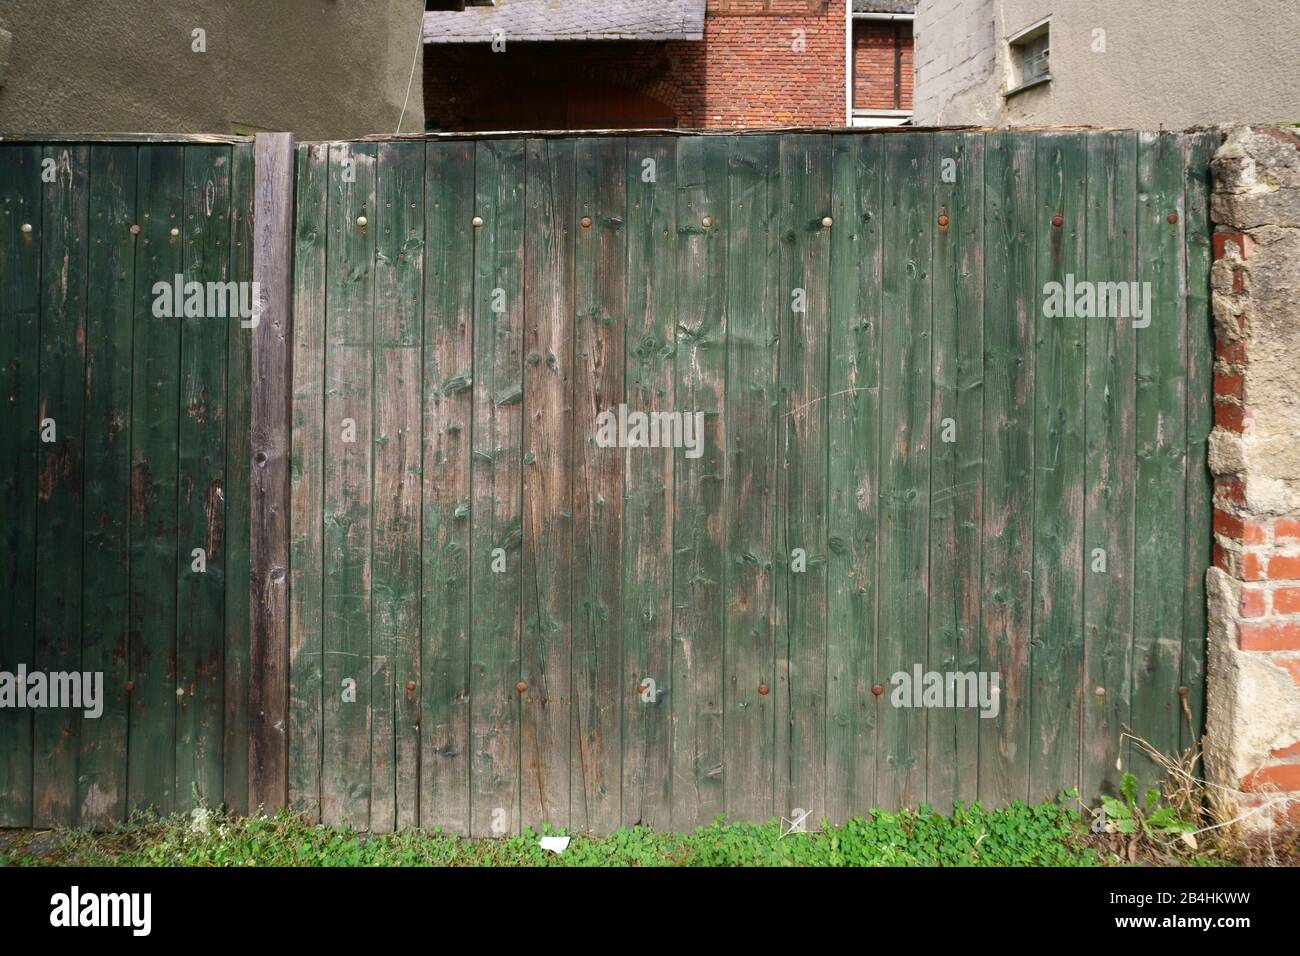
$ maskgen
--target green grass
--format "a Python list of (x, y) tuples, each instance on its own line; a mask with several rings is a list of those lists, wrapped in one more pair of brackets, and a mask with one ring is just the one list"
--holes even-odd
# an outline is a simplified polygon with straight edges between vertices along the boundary
[(14, 865), (131, 866), (1038, 866), (1096, 865), (1107, 861), (1093, 847), (1077, 812), (1051, 801), (1036, 806), (1016, 805), (990, 812), (974, 805), (945, 816), (930, 811), (872, 812), (867, 816), (809, 833), (786, 833), (776, 820), (763, 825), (717, 822), (688, 834), (658, 832), (646, 827), (625, 828), (602, 838), (574, 837), (562, 855), (541, 850), (534, 833), (500, 839), (467, 840), (436, 831), (408, 831), (392, 834), (370, 834), (318, 826), (285, 811), (270, 818), (234, 818), (211, 812), (203, 830), (185, 815), (158, 820), (140, 817), (115, 831), (104, 833), (69, 830), (39, 840), (30, 832), (0, 844), (0, 862)]

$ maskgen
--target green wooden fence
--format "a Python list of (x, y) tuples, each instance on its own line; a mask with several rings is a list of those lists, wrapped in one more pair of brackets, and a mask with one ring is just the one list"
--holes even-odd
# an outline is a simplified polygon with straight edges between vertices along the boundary
[[(904, 133), (483, 139), (312, 144), (298, 147), (291, 519), (289, 801), (328, 820), (384, 829), (416, 823), (484, 835), (545, 823), (597, 832), (636, 822), (683, 829), (716, 816), (844, 818), (874, 806), (1041, 799), (1077, 785), (1087, 798), (1114, 787), (1123, 768), (1152, 773), (1123, 728), (1170, 752), (1187, 746), (1201, 727), (1210, 495), (1204, 444), (1211, 425), (1207, 190), (1213, 134), (909, 132)], [(601, 447), (597, 416), (623, 403), (638, 411), (703, 412), (702, 451)], [(892, 674), (922, 670), (999, 673), (1000, 711), (892, 706)], [(1046, 283), (1151, 283), (1150, 310), (1106, 319), (1045, 315)]]
[[(103, 825), (124, 818), (131, 808), (186, 809), (195, 798), (244, 810), (247, 802), (248, 440), (249, 337), (237, 320), (155, 317), (155, 282), (251, 280), (252, 142), (170, 143), (0, 143), (0, 530), (0, 672), (102, 672), (103, 713), (90, 719), (78, 708), (0, 707), (0, 826)], [(203, 549), (207, 569), (196, 573), (194, 549)]]
[[(892, 132), (395, 140), (298, 146), (295, 203), (286, 715), (249, 713), (250, 548), (250, 412), (257, 346), (237, 322), (153, 317), (155, 282), (252, 278), (253, 149), (250, 143), (0, 143), (0, 529), (0, 669), (103, 671), (105, 713), (0, 707), (0, 825), (104, 824), (139, 806), (186, 810), (197, 799), (247, 809), (251, 784), (250, 727), (288, 744), (288, 802), (324, 819), (378, 829), (417, 824), (480, 836), (542, 823), (601, 832), (626, 822), (685, 829), (715, 817), (841, 819), (876, 806), (1041, 799), (1075, 785), (1091, 800), (1127, 769), (1154, 774), (1123, 728), (1170, 752), (1189, 745), (1202, 726), (1210, 492), (1205, 439), (1211, 427), (1208, 166), (1216, 134)], [(618, 408), (703, 415), (700, 450), (602, 447), (598, 416)], [(895, 673), (998, 673), (997, 717), (970, 707), (894, 707)], [(1048, 315), (1044, 287), (1149, 282), (1151, 309), (1107, 319)], [(192, 571), (192, 549), (206, 549), (207, 571)]]

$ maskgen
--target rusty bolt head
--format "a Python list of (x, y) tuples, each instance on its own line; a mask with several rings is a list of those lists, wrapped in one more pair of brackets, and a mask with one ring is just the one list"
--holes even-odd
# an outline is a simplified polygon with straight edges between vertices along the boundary
[(128, 693), (133, 692), (135, 686), (133, 681), (126, 681), (124, 684), (124, 688)]
[(580, 225), (584, 228), (588, 228), (592, 225), (592, 221), (591, 217), (587, 216), (583, 216), (580, 220)]
[(636, 692), (639, 694), (644, 693), (648, 686), (646, 683), (640, 683), (636, 688)]
[(1174, 212), (1170, 212), (1167, 217), (1167, 221), (1171, 224), (1176, 224), (1179, 220), (1179, 216), (1176, 211)]
[(416, 688), (416, 682), (412, 680), (408, 680), (405, 685), (408, 692), (414, 692)]
[(1188, 697), (1190, 692), (1188, 687), (1184, 686), (1180, 686), (1177, 691), (1179, 697), (1185, 699)]
[(474, 227), (480, 227), (483, 225), (484, 221), (481, 216), (474, 216), (471, 222)]
[(1063, 224), (1063, 217), (1059, 214), (1055, 214), (1051, 221), (1053, 226), (1060, 228)]
[(523, 694), (527, 689), (527, 684), (522, 680), (516, 683), (515, 688), (518, 693)]
[(33, 229), (32, 225), (29, 223), (23, 223), (21, 227), (21, 232), (25, 235), (29, 235), (32, 233)]
[(711, 228), (713, 225), (713, 218), (707, 215), (702, 218), (701, 222), (704, 228)]
[(758, 688), (758, 693), (762, 696), (767, 696), (769, 692), (769, 688), (767, 684), (760, 684)]
[(937, 218), (938, 225), (942, 228), (946, 228), (949, 224), (950, 221), (948, 216), (946, 214), (942, 214)]
[(138, 235), (141, 231), (140, 225), (136, 224), (132, 224), (129, 228), (130, 233), (133, 235)]
[(878, 683), (872, 684), (871, 690), (872, 694), (878, 697), (884, 693), (884, 689), (882, 685)]

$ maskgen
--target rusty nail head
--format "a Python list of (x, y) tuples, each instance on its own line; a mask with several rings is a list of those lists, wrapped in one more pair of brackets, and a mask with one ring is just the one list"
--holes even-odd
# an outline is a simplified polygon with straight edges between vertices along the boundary
[(761, 696), (766, 696), (769, 692), (769, 688), (767, 684), (759, 684), (758, 691)]
[(949, 217), (945, 214), (941, 214), (938, 218), (938, 225), (941, 227), (947, 227), (949, 224)]
[(134, 690), (134, 685), (133, 681), (126, 681), (124, 685), (125, 690), (129, 693)]
[(581, 226), (584, 228), (588, 228), (592, 225), (592, 221), (591, 217), (583, 216), (580, 221)]
[(1060, 228), (1063, 224), (1063, 217), (1059, 214), (1055, 214), (1052, 219), (1052, 226)]
[(1188, 687), (1184, 686), (1180, 686), (1177, 691), (1179, 697), (1184, 699), (1188, 697), (1190, 692)]
[(406, 690), (409, 692), (413, 692), (416, 688), (416, 682), (412, 680), (408, 680), (406, 683)]
[(878, 697), (882, 695), (884, 691), (883, 685), (876, 683), (872, 685), (871, 690), (872, 694)]
[(1170, 224), (1176, 224), (1179, 220), (1179, 216), (1176, 211), (1168, 213), (1167, 219)]
[(137, 224), (132, 224), (129, 231), (133, 235), (138, 235), (141, 231), (141, 227)]
[(516, 691), (521, 694), (527, 690), (527, 684), (523, 681), (518, 681), (515, 686)]
[(637, 694), (642, 693), (646, 690), (648, 685), (643, 682), (643, 683), (638, 684), (636, 690)]

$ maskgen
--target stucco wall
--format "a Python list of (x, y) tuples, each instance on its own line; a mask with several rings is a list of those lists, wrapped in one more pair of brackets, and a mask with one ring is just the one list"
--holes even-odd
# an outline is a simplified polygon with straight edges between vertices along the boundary
[[(30, 132), (231, 132), (234, 126), (290, 131), (302, 138), (332, 138), (395, 131), (417, 50), (423, 6), (418, 0), (39, 0), (0, 0), (0, 28), (13, 35), (10, 62), (0, 93), (0, 130)], [(419, 64), (402, 130), (415, 133), (424, 127)], [(192, 52), (193, 29), (205, 29), (207, 53)]]
[[(914, 108), (918, 124), (971, 123), (994, 125), (1084, 124), (1113, 127), (1152, 129), (1235, 123), (1286, 123), (1300, 120), (1300, 3), (1290, 0), (1241, 0), (1212, 4), (1202, 0), (1091, 0), (1087, 3), (1058, 0), (923, 0), (918, 4), (916, 30), (917, 96)], [(1052, 83), (1004, 99), (1001, 93), (1009, 87), (1006, 38), (1050, 14)], [(1105, 30), (1105, 52), (1093, 52), (1095, 27)], [(971, 50), (972, 39), (992, 39), (991, 49)]]

